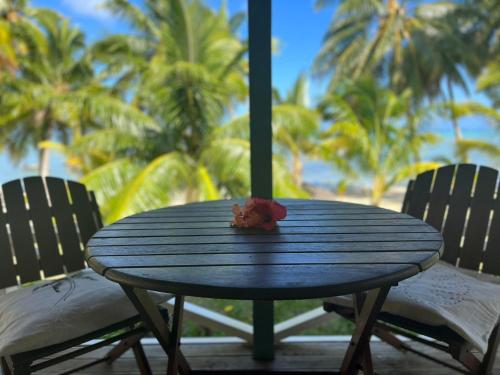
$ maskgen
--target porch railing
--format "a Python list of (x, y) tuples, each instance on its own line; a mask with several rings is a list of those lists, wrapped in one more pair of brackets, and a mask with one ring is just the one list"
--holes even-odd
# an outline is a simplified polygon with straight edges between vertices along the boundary
[[(221, 331), (228, 336), (237, 337), (242, 339), (249, 344), (253, 344), (253, 327), (249, 324), (190, 302), (185, 302), (184, 307), (184, 319), (194, 322), (205, 328)], [(308, 329), (320, 326), (333, 319), (339, 319), (338, 315), (325, 312), (322, 306), (302, 313), (280, 323), (274, 324), (274, 342), (278, 343), (291, 336), (294, 336)], [(172, 314), (175, 301), (171, 300), (167, 304), (167, 308)]]

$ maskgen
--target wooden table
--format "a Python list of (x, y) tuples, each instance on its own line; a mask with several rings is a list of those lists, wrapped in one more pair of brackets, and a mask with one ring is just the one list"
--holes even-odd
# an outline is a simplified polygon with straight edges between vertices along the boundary
[[(169, 374), (191, 372), (179, 346), (184, 296), (194, 296), (212, 298), (249, 300), (289, 300), (328, 297), (353, 293), (358, 317), (356, 328), (342, 364), (341, 373), (352, 374), (357, 372), (369, 339), (371, 329), (391, 286), (428, 268), (438, 260), (442, 246), (442, 237), (434, 228), (407, 215), (375, 207), (330, 201), (279, 199), (288, 209), (287, 218), (273, 231), (232, 228), (228, 225), (232, 218), (231, 206), (237, 201), (216, 201), (164, 208), (131, 216), (109, 226), (96, 233), (87, 245), (86, 256), (88, 263), (95, 271), (120, 284), (150, 327), (169, 357)], [(154, 290), (176, 294), (172, 326), (169, 330), (146, 290)]]

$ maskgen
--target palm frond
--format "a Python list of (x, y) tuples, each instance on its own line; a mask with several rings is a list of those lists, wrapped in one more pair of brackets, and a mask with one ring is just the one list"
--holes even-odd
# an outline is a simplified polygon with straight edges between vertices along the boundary
[(494, 160), (499, 160), (500, 156), (500, 145), (497, 143), (493, 143), (481, 140), (471, 139), (465, 140), (459, 140), (457, 143), (458, 153), (463, 155), (468, 153), (474, 151), (484, 154), (490, 157)]
[[(132, 168), (139, 171), (126, 181), (123, 181), (122, 188), (113, 198), (112, 203), (107, 214), (108, 221), (113, 222), (131, 214), (150, 209), (159, 208), (167, 205), (171, 202), (174, 193), (182, 188), (182, 183), (188, 180), (187, 174), (189, 174), (190, 169), (185, 159), (182, 155), (175, 153), (169, 153), (158, 157), (146, 165), (139, 165)], [(89, 181), (85, 177), (83, 181)]]
[(103, 215), (106, 223), (110, 223), (116, 220), (112, 215), (115, 208), (119, 203), (121, 193), (128, 182), (137, 174), (141, 171), (142, 166), (134, 163), (130, 160), (125, 158), (115, 160), (96, 169), (83, 176), (81, 180), (87, 187), (96, 193), (96, 197)]

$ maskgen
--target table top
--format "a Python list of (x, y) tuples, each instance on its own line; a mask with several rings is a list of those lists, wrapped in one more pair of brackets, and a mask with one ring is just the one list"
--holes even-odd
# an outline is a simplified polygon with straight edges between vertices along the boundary
[(286, 219), (274, 230), (232, 228), (229, 224), (233, 216), (231, 208), (234, 203), (243, 203), (243, 200), (224, 200), (169, 207), (130, 216), (102, 229), (94, 235), (87, 245), (86, 254), (87, 262), (95, 271), (116, 282), (130, 286), (188, 296), (236, 299), (269, 300), (321, 298), (363, 291), (389, 285), (410, 277), (434, 264), (439, 258), (443, 243), (440, 233), (425, 223), (408, 215), (376, 207), (332, 201), (277, 199), (289, 209)]

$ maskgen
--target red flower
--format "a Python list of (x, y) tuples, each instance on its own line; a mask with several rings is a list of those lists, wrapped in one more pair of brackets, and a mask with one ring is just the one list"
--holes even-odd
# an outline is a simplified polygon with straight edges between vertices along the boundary
[(286, 207), (273, 200), (269, 200), (260, 198), (249, 198), (242, 209), (237, 203), (233, 206), (232, 210), (234, 214), (234, 218), (230, 225), (242, 228), (261, 228), (266, 230), (270, 230), (274, 229), (278, 220), (282, 220), (286, 217), (287, 211)]

